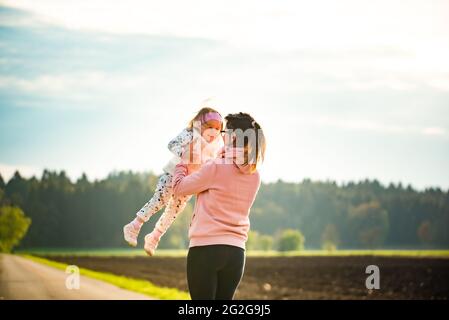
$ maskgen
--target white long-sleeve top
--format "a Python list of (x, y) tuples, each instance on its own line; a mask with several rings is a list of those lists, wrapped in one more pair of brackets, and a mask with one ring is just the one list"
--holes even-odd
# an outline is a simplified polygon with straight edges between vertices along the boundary
[(201, 149), (201, 164), (203, 164), (209, 160), (216, 158), (219, 152), (224, 145), (223, 139), (219, 136), (209, 143), (199, 134), (194, 135), (193, 130), (186, 128), (179, 133), (176, 137), (169, 142), (168, 148), (174, 155), (167, 164), (163, 168), (164, 172), (169, 173), (173, 175), (176, 165), (181, 162), (181, 158), (183, 154), (187, 151), (190, 145), (195, 137), (201, 139), (201, 143), (203, 147)]

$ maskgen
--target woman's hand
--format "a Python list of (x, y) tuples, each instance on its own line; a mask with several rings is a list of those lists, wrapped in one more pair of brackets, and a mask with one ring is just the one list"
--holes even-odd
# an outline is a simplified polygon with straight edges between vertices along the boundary
[(187, 160), (182, 160), (180, 164), (184, 165), (187, 169), (189, 175), (190, 174), (199, 170), (201, 166), (201, 164), (197, 163), (193, 163)]
[(188, 164), (187, 167), (188, 170), (188, 174), (190, 174), (199, 170), (201, 166), (200, 164)]
[(226, 150), (224, 146), (218, 151), (217, 157), (220, 158), (225, 158)]

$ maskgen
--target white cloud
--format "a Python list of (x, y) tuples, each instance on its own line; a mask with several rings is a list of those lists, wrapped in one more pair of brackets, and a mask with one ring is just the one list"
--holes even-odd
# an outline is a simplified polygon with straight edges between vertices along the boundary
[(332, 127), (347, 130), (366, 131), (390, 134), (426, 135), (439, 136), (449, 138), (447, 134), (447, 130), (441, 127), (424, 127), (417, 125), (389, 124), (377, 121), (355, 118), (324, 116), (317, 116), (313, 117), (301, 117), (301, 119), (295, 121), (299, 122), (304, 125), (310, 125), (324, 127)]
[[(18, 96), (24, 93), (30, 94), (37, 98), (54, 99), (61, 102), (57, 104), (58, 108), (65, 107), (65, 108), (72, 107), (80, 108), (103, 107), (111, 108), (115, 107), (138, 108), (143, 108), (150, 101), (156, 101), (160, 98), (154, 95), (154, 91), (164, 92), (169, 85), (148, 74), (120, 74), (97, 71), (85, 71), (81, 72), (58, 74), (44, 74), (31, 78), (25, 78), (13, 76), (0, 76), (0, 89), (6, 91), (13, 90), (17, 91)], [(32, 103), (28, 106), (37, 106), (42, 105), (39, 103)]]
[[(262, 91), (268, 96), (279, 98), (309, 92), (370, 91), (375, 90), (412, 91), (422, 88), (426, 88), (449, 93), (449, 74), (423, 74), (397, 72), (397, 73), (380, 72), (374, 68), (357, 69), (344, 69), (341, 65), (333, 64), (323, 71), (323, 63), (317, 62), (298, 64), (288, 60), (279, 62), (276, 66), (268, 65), (265, 69), (260, 66), (265, 62), (256, 60), (250, 65), (240, 62), (229, 65), (224, 61), (222, 67), (206, 66), (198, 71), (193, 63), (179, 66), (184, 75), (181, 79), (178, 72), (170, 71), (164, 72), (141, 68), (140, 73), (132, 72), (108, 72), (96, 70), (90, 70), (68, 73), (42, 74), (34, 77), (0, 76), (0, 89), (7, 91), (13, 90), (38, 96), (58, 99), (69, 102), (79, 102), (79, 107), (86, 106), (85, 102), (101, 101), (112, 106), (120, 106), (126, 101), (136, 108), (144, 107), (149, 101), (161, 101), (176, 92), (178, 96), (195, 96), (201, 100), (205, 97), (213, 95), (222, 96), (232, 94), (234, 100), (244, 99)], [(175, 69), (176, 61), (169, 65)]]
[(432, 135), (441, 136), (446, 134), (446, 130), (444, 128), (438, 127), (428, 127), (421, 130), (424, 135)]
[[(232, 0), (227, 2), (205, 0), (185, 1), (115, 1), (114, 5), (104, 0), (79, 1), (27, 0), (3, 1), (9, 6), (30, 11), (36, 15), (35, 19), (74, 30), (104, 32), (122, 35), (130, 34), (207, 38), (225, 43), (223, 47), (207, 50), (201, 60), (165, 61), (159, 63), (160, 69), (174, 70), (177, 66), (190, 82), (209, 90), (214, 94), (224, 86), (245, 90), (249, 88), (278, 95), (286, 93), (313, 92), (337, 92), (341, 90), (363, 91), (376, 90), (411, 91), (424, 87), (445, 92), (449, 91), (449, 11), (449, 3), (442, 1), (409, 1), (406, 7), (401, 1), (379, 1), (375, 3), (363, 1), (285, 1), (281, 2), (257, 0), (243, 1)], [(85, 70), (70, 74), (45, 74), (32, 78), (0, 77), (0, 86), (48, 96), (63, 96), (76, 100), (90, 99), (96, 94), (105, 98), (110, 93), (122, 93), (140, 100), (150, 98), (150, 93), (181, 89), (176, 72), (156, 74), (148, 68), (137, 72), (110, 73), (94, 70)]]
[(62, 1), (58, 0), (5, 0), (5, 5), (32, 11), (49, 22), (73, 29), (91, 30), (118, 33), (134, 33), (172, 35), (187, 37), (201, 37), (221, 40), (240, 46), (261, 48), (279, 51), (313, 47), (344, 48), (355, 44), (360, 45), (398, 44), (409, 46), (420, 46), (421, 39), (427, 42), (445, 38), (448, 34), (449, 3), (443, 0), (430, 2), (417, 0), (405, 2), (398, 0), (381, 0), (376, 2), (355, 0), (329, 1), (325, 0), (309, 1), (290, 0), (281, 2), (265, 0), (252, 0), (244, 1), (234, 0), (222, 1), (200, 0), (187, 1), (177, 0), (158, 1), (138, 0), (114, 1), (113, 5), (107, 0)]
[(97, 90), (113, 92), (120, 88), (124, 89), (137, 88), (141, 88), (148, 79), (142, 76), (134, 75), (116, 75), (109, 73), (94, 71), (87, 71), (68, 74), (46, 74), (40, 75), (34, 78), (0, 77), (0, 88), (12, 88), (31, 93), (49, 95), (66, 95), (75, 96), (74, 93), (79, 94), (84, 92), (86, 93)]

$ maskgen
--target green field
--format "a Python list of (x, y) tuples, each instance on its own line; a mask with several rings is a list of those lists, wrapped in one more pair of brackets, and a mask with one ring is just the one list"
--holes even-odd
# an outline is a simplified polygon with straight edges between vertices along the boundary
[[(432, 257), (449, 258), (449, 250), (337, 250), (333, 251), (317, 250), (305, 250), (301, 251), (289, 251), (285, 252), (271, 251), (248, 251), (246, 256), (255, 257), (310, 256), (382, 256), (405, 257)], [(45, 249), (19, 250), (15, 253), (24, 254), (41, 255), (50, 256), (54, 255), (61, 256), (146, 256), (146, 253), (141, 249), (119, 249), (115, 248), (107, 249), (55, 249), (47, 248)], [(164, 257), (183, 257), (187, 255), (187, 250), (158, 250), (155, 256)]]

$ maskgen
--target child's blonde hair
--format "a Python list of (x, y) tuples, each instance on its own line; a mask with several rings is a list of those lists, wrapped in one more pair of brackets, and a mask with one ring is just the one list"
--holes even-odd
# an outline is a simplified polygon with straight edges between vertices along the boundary
[[(202, 125), (203, 123), (203, 116), (206, 114), (213, 112), (217, 113), (221, 115), (219, 112), (214, 109), (210, 107), (205, 107), (201, 108), (192, 120), (190, 120), (188, 125), (187, 128), (191, 130), (193, 129), (194, 123), (196, 121), (200, 121)], [(219, 130), (223, 130), (223, 122), (221, 122), (221, 129)]]

